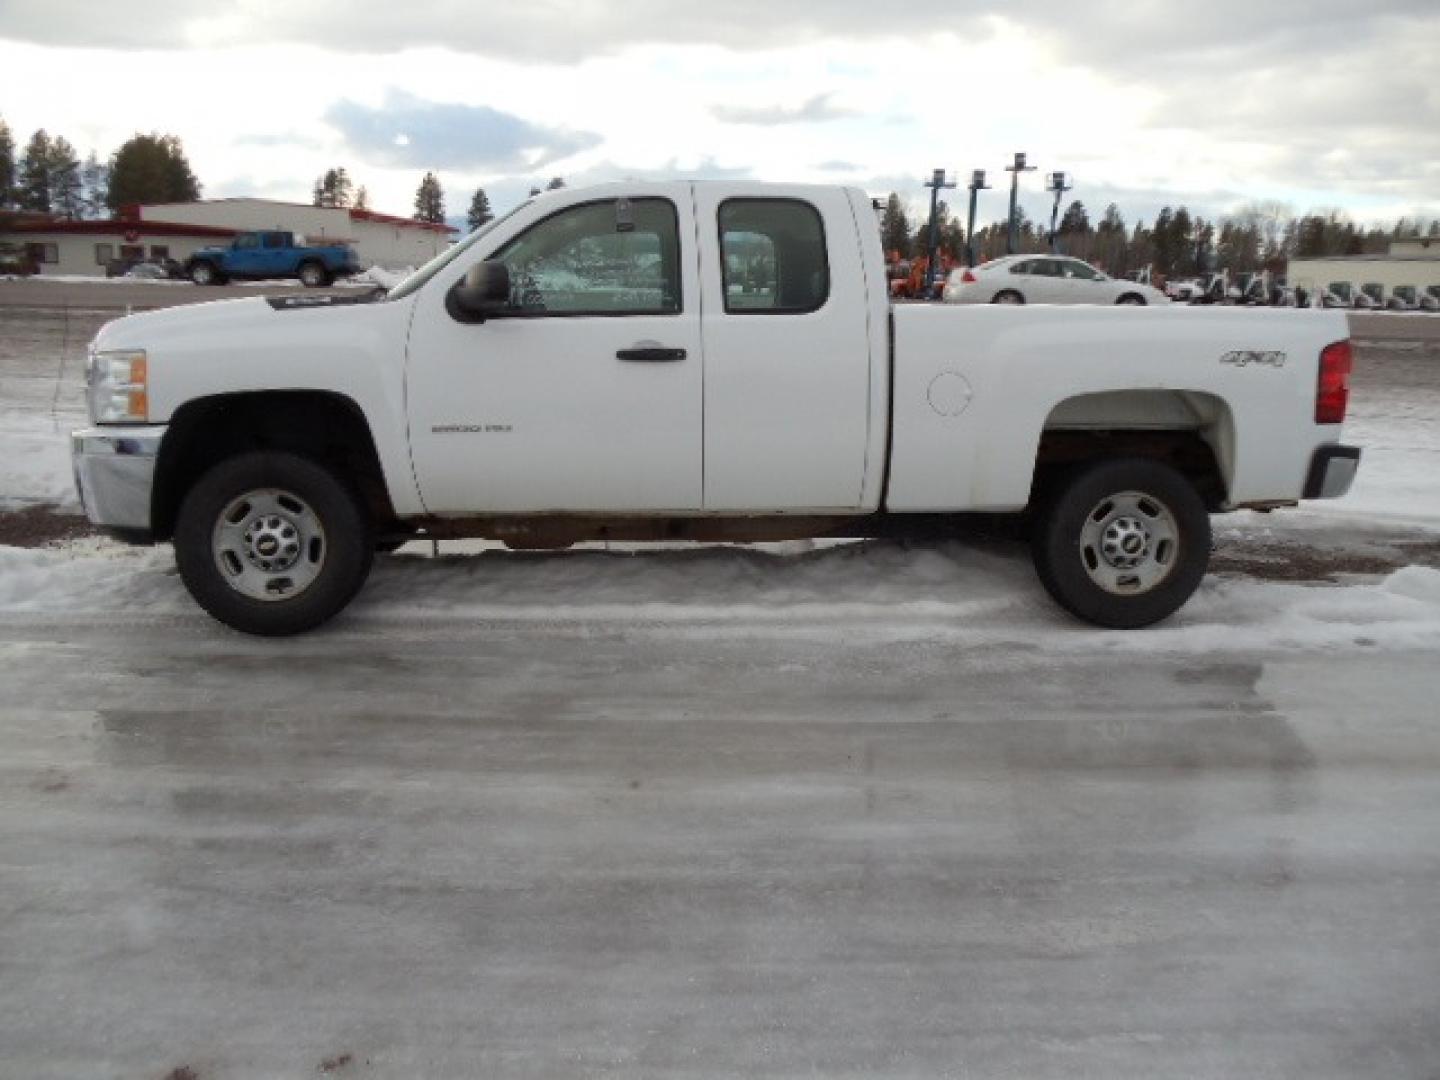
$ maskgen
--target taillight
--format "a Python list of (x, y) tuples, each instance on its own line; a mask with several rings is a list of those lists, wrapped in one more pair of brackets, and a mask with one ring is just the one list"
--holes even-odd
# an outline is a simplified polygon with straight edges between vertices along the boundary
[(963, 273), (961, 279), (962, 283), (971, 284), (976, 283), (977, 279), (973, 273), (967, 268)]
[(1343, 422), (1347, 410), (1353, 359), (1351, 343), (1347, 340), (1334, 343), (1324, 348), (1321, 353), (1315, 412), (1315, 423), (1320, 424), (1339, 424)]

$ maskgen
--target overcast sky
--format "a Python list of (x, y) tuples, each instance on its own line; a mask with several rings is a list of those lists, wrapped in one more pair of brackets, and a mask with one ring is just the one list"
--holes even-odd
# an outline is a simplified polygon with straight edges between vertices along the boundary
[[(1043, 212), (1042, 174), (1066, 169), (1093, 215), (1116, 200), (1131, 220), (1182, 202), (1210, 217), (1252, 199), (1282, 199), (1297, 211), (1336, 206), (1363, 220), (1440, 215), (1440, 0), (1069, 0), (939, 0), (903, 7), (858, 0), (518, 0), (419, 0), (348, 3), (332, 0), (0, 0), (0, 111), (21, 145), (38, 126), (104, 156), (136, 130), (180, 136), (209, 197), (251, 195), (307, 201), (315, 176), (343, 164), (379, 210), (409, 214), (422, 172), (439, 172), (452, 218), (462, 216), (477, 185), (502, 209), (555, 174), (574, 184), (630, 176), (751, 177), (764, 180), (844, 182), (921, 201), (930, 170), (987, 168), (998, 185), (1013, 150), (1025, 150), (1040, 171), (1025, 178), (1032, 213)], [(988, 193), (981, 218), (1003, 217), (1003, 193)]]

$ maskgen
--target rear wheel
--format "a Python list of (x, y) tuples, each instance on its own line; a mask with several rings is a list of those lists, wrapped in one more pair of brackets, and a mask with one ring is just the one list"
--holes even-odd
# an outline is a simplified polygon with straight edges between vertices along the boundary
[(1024, 297), (1019, 292), (1012, 290), (1003, 290), (994, 296), (992, 303), (999, 304), (1004, 304), (1021, 305), (1025, 303)]
[(1195, 487), (1176, 470), (1154, 461), (1136, 458), (1100, 462), (1073, 472), (1044, 505), (1031, 546), (1037, 572), (1048, 593), (1067, 611), (1098, 626), (1127, 629), (1146, 626), (1166, 618), (1186, 602), (1200, 584), (1209, 562), (1211, 534), (1208, 512)]
[(1135, 306), (1146, 306), (1146, 301), (1142, 296), (1132, 293), (1128, 293), (1121, 296), (1116, 302), (1118, 305)]
[(322, 624), (342, 609), (365, 582), (373, 557), (373, 529), (357, 495), (334, 474), (311, 460), (286, 452), (251, 452), (224, 461), (210, 469), (186, 494), (177, 519), (174, 542), (180, 576), (197, 602), (219, 621), (247, 633), (274, 636), (298, 633)]
[(329, 284), (330, 280), (329, 276), (323, 265), (313, 261), (308, 261), (299, 267), (299, 277), (302, 284), (308, 287), (321, 287)]

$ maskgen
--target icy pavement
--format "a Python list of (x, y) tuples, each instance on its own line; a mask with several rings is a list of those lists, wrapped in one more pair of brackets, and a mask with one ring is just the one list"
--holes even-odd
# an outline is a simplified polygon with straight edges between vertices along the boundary
[[(778, 618), (441, 618), (397, 611), (393, 594), (321, 632), (285, 642), (253, 640), (164, 606), (0, 618), (0, 1045), (6, 1074), (31, 1078), (308, 1077), (334, 1067), (340, 1076), (891, 1077), (1433, 1077), (1440, 1046), (1440, 736), (1434, 651), (1378, 650), (1360, 620), (1322, 651), (1280, 652), (1242, 640), (1191, 656), (1125, 646), (1157, 635), (1097, 635), (1121, 647), (1066, 650), (1050, 616), (982, 596), (939, 635), (871, 635), (842, 608), (791, 633)], [(1434, 577), (1405, 575), (1372, 601), (1435, 605)], [(955, 573), (942, 552), (901, 573), (914, 586)], [(402, 594), (420, 577), (419, 567), (381, 573), (380, 592)], [(526, 573), (505, 586), (514, 601), (542, 583)], [(753, 569), (726, 558), (723, 573), (744, 582)], [(996, 612), (1016, 633), (983, 634)], [(1212, 594), (1204, 612), (1244, 597)]]

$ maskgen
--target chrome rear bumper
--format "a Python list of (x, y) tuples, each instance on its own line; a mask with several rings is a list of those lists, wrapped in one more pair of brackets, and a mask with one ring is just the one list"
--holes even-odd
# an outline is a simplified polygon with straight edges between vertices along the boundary
[(1361, 453), (1361, 448), (1339, 445), (1328, 445), (1317, 448), (1314, 453), (1302, 497), (1306, 499), (1339, 498), (1349, 491), (1357, 471)]

